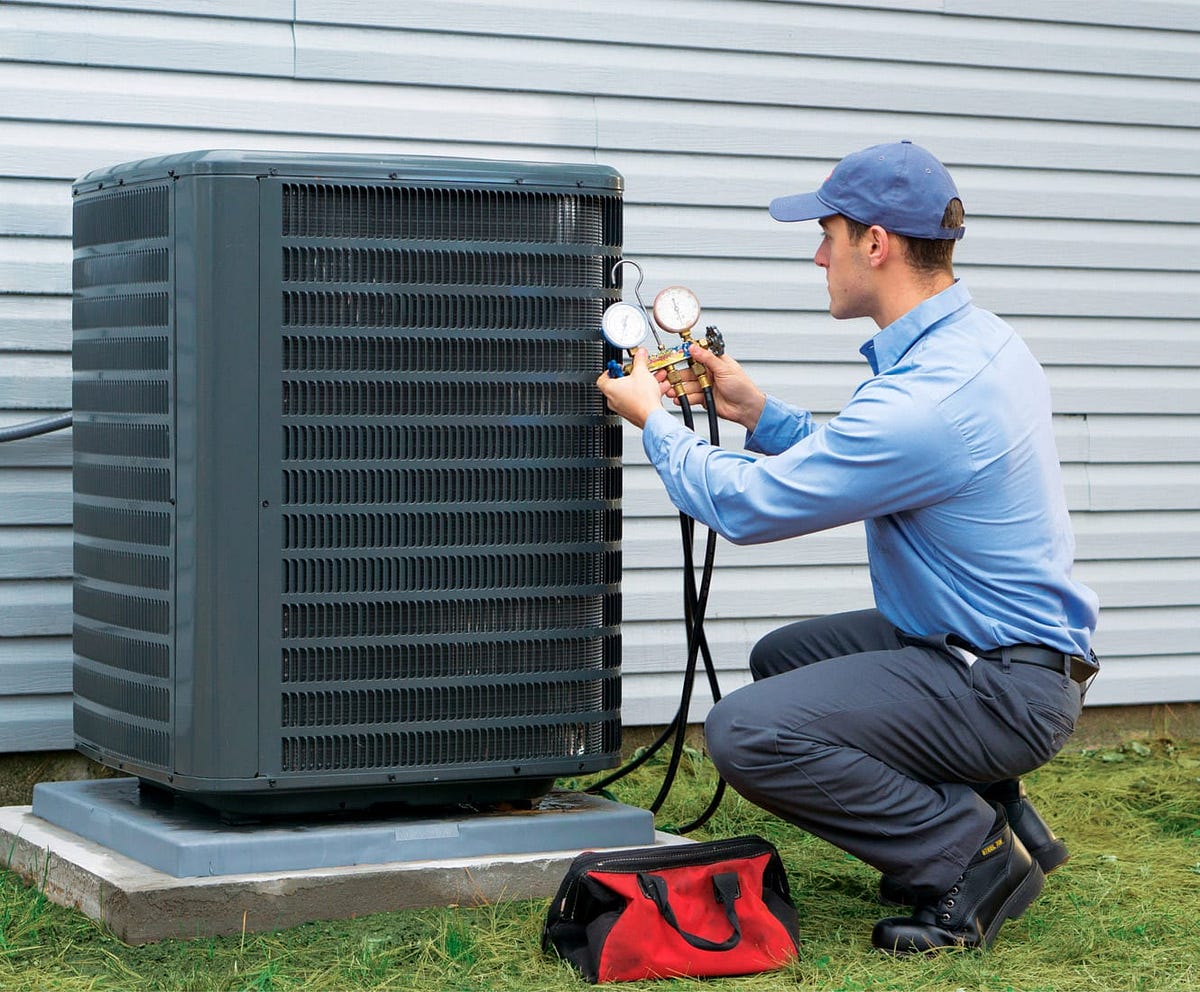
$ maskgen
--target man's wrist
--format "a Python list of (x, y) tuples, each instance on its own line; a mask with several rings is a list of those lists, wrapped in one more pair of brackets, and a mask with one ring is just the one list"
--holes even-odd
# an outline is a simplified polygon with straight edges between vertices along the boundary
[(655, 411), (662, 409), (661, 402), (658, 404), (641, 406), (635, 407), (627, 418), (632, 424), (640, 429), (644, 429), (646, 422)]
[(743, 418), (737, 422), (749, 433), (753, 433), (762, 417), (767, 401), (767, 394), (760, 392), (757, 399), (757, 405), (746, 411)]

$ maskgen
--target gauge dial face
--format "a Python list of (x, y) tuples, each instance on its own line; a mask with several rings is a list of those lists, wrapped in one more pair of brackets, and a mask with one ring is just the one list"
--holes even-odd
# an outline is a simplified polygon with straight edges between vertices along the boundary
[(648, 332), (647, 319), (640, 309), (632, 304), (623, 302), (616, 302), (606, 309), (602, 318), (602, 330), (605, 337), (611, 344), (618, 348), (631, 351), (637, 348), (644, 340)]
[(664, 330), (676, 333), (681, 333), (688, 330), (696, 324), (699, 319), (701, 310), (699, 300), (691, 290), (680, 286), (672, 286), (664, 289), (656, 296), (653, 306), (654, 319)]

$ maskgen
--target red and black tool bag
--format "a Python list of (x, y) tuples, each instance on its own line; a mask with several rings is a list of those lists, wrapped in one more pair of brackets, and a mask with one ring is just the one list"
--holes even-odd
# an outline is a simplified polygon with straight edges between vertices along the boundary
[(749, 974), (780, 968), (797, 955), (798, 920), (782, 861), (773, 844), (751, 835), (721, 841), (583, 854), (574, 859), (550, 907), (543, 934), (543, 949), (553, 947), (591, 982)]

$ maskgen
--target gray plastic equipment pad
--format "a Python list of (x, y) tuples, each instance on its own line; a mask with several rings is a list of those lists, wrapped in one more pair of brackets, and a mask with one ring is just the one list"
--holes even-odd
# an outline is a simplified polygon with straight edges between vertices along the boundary
[(247, 824), (226, 824), (210, 811), (188, 803), (170, 804), (153, 792), (143, 792), (136, 777), (36, 784), (31, 813), (53, 824), (174, 877), (210, 876), (548, 851), (650, 845), (656, 841), (652, 813), (583, 793), (556, 791), (534, 801), (529, 809), (411, 812), (402, 815), (356, 814), (351, 818), (316, 818)]

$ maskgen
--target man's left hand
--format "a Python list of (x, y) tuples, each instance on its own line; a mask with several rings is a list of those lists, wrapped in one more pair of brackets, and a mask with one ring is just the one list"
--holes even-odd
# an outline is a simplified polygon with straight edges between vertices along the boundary
[(664, 388), (648, 370), (648, 353), (645, 348), (638, 348), (635, 354), (630, 374), (619, 378), (611, 378), (606, 370), (597, 380), (597, 386), (606, 397), (609, 409), (640, 429), (654, 410), (661, 409)]

